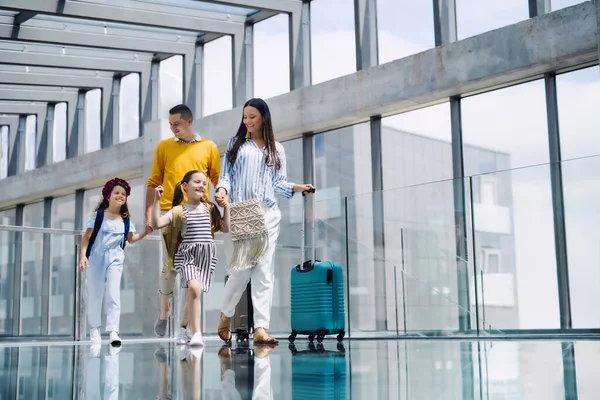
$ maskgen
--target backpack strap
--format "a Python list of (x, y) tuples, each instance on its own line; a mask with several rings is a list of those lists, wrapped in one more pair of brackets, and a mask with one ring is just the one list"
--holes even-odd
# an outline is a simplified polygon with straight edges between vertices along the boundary
[(174, 257), (178, 247), (182, 240), (181, 231), (183, 220), (183, 206), (177, 206), (172, 209), (172, 220), (170, 225), (163, 235), (164, 240), (167, 251), (169, 262), (168, 266), (168, 270), (173, 270), (174, 266)]
[(123, 219), (123, 221), (125, 226), (124, 231), (124, 240), (123, 240), (121, 248), (124, 249), (128, 240), (128, 235), (130, 228), (130, 219), (131, 218), (127, 217)]
[(94, 226), (86, 251), (86, 258), (89, 258), (94, 243), (101, 226), (103, 221), (104, 210), (100, 209), (96, 211), (96, 213)]

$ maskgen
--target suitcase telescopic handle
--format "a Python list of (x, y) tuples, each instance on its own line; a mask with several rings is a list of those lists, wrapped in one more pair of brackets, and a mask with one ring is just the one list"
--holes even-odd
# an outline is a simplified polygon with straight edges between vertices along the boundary
[[(305, 232), (306, 210), (306, 204), (304, 198), (308, 193), (315, 193), (317, 189), (313, 187), (302, 192), (303, 199), (302, 200), (302, 212), (301, 233), (302, 241), (301, 248), (300, 269), (302, 269), (304, 264), (303, 262), (305, 255)], [(314, 206), (312, 212), (311, 224), (312, 238), (312, 252), (311, 263), (313, 263), (316, 258), (316, 250), (315, 219)]]

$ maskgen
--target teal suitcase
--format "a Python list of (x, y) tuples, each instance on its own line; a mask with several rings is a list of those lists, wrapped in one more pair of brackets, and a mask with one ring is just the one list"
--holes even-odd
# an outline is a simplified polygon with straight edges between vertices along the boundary
[[(311, 260), (292, 267), (290, 280), (291, 284), (291, 327), (292, 331), (288, 341), (293, 343), (298, 335), (307, 335), (311, 343), (315, 338), (321, 343), (326, 335), (337, 335), (338, 342), (342, 342), (345, 335), (345, 324), (346, 320), (344, 298), (344, 279), (342, 266), (338, 262), (314, 260), (315, 247), (313, 244), (313, 256)], [(302, 257), (304, 254), (305, 240), (304, 227), (302, 227)], [(305, 211), (303, 206), (303, 222), (305, 219)], [(314, 238), (314, 220), (313, 222), (313, 240)]]

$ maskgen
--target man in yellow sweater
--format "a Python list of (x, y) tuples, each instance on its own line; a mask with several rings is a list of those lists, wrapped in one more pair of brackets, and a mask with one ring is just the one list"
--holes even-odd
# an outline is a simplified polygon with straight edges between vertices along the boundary
[[(203, 171), (215, 187), (218, 182), (220, 171), (220, 156), (218, 148), (214, 142), (195, 133), (192, 127), (193, 116), (191, 111), (187, 106), (180, 104), (169, 110), (169, 121), (171, 130), (175, 137), (160, 141), (155, 151), (151, 173), (147, 182), (145, 226), (147, 232), (152, 232), (151, 221), (151, 214), (155, 196), (155, 187), (162, 185), (165, 190), (160, 200), (160, 209), (163, 214), (171, 209), (175, 185), (182, 179), (186, 172), (193, 170)], [(169, 300), (173, 295), (175, 280), (175, 271), (168, 271), (168, 259), (163, 240), (162, 259), (163, 265), (159, 280), (159, 293), (161, 297), (161, 312), (155, 324), (155, 334), (160, 337), (165, 337), (169, 312)], [(207, 197), (210, 193), (209, 186), (207, 185)]]

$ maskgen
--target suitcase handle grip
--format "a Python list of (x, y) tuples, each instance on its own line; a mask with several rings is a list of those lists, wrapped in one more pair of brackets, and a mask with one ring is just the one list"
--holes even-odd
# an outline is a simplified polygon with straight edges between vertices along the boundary
[(316, 190), (317, 189), (313, 187), (307, 190), (302, 192), (302, 196), (305, 196), (309, 193), (315, 193)]

